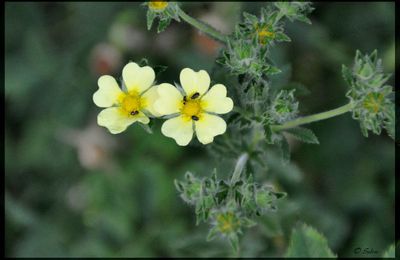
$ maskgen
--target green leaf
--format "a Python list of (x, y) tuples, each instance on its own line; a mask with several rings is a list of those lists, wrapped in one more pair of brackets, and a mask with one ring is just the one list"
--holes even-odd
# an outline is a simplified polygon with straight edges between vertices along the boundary
[(218, 228), (219, 227), (215, 227), (211, 228), (207, 236), (206, 241), (208, 242), (214, 239), (217, 235), (219, 233)]
[(231, 234), (229, 237), (229, 241), (232, 247), (236, 254), (237, 252), (238, 254), (239, 248), (239, 239), (237, 234)]
[(280, 69), (274, 66), (270, 66), (267, 70), (266, 72), (268, 75), (272, 75), (277, 74), (282, 72)]
[(146, 17), (147, 19), (147, 29), (150, 30), (151, 30), (152, 25), (154, 20), (156, 16), (157, 15), (153, 12), (149, 10), (148, 9)]
[(395, 258), (395, 244), (390, 245), (389, 247), (384, 253), (382, 257), (385, 258)]
[(295, 127), (297, 128), (293, 128), (285, 130), (285, 131), (297, 139), (303, 142), (313, 144), (319, 144), (318, 138), (315, 135), (311, 130), (306, 128), (300, 127)]
[(303, 224), (298, 227), (293, 229), (292, 233), (289, 247), (286, 253), (286, 257), (332, 257), (336, 258), (337, 256), (333, 254), (333, 253), (329, 247), (326, 238), (313, 228), (305, 224)]
[(395, 124), (395, 116), (396, 118), (395, 111), (395, 105), (393, 104), (391, 104), (387, 109), (386, 119), (384, 123), (384, 126), (387, 131), (388, 134), (394, 141), (396, 136), (395, 131), (396, 133)]
[(307, 24), (311, 25), (312, 23), (310, 19), (303, 15), (300, 15), (299, 17), (298, 15), (296, 19)]

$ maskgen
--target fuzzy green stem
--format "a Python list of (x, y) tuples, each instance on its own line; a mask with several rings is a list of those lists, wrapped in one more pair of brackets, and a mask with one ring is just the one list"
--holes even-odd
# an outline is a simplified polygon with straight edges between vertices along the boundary
[(200, 31), (217, 40), (225, 44), (227, 43), (227, 36), (226, 36), (209, 25), (194, 18), (190, 16), (182, 10), (183, 9), (178, 8), (178, 13), (179, 15), (183, 20), (196, 28)]
[(238, 159), (232, 176), (231, 181), (232, 184), (237, 182), (240, 178), (240, 176), (247, 162), (248, 158), (248, 154), (247, 153), (243, 153)]
[(296, 127), (301, 125), (310, 123), (326, 119), (340, 115), (348, 112), (352, 109), (352, 105), (349, 103), (345, 105), (328, 111), (323, 112), (308, 116), (295, 119), (296, 120), (289, 121), (281, 125), (274, 125), (271, 127), (273, 131), (279, 131), (287, 129)]

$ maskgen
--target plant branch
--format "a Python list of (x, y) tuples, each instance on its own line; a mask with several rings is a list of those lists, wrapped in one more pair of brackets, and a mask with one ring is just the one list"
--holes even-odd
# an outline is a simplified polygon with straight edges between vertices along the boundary
[(350, 103), (349, 103), (345, 105), (331, 110), (319, 113), (312, 115), (299, 118), (295, 119), (296, 120), (289, 121), (281, 125), (272, 125), (271, 127), (273, 131), (279, 131), (287, 129), (296, 127), (301, 125), (310, 123), (326, 119), (340, 115), (346, 113), (350, 111), (352, 107)]
[(225, 44), (227, 43), (227, 36), (223, 34), (211, 26), (192, 17), (183, 11), (182, 9), (178, 8), (178, 13), (181, 18), (186, 22), (198, 29), (198, 30), (219, 41)]

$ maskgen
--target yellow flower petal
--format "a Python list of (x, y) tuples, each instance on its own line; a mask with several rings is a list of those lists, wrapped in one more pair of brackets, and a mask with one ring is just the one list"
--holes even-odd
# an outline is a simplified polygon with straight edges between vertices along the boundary
[(117, 134), (123, 132), (128, 126), (137, 121), (138, 121), (144, 124), (148, 124), (149, 120), (141, 111), (138, 115), (134, 116), (130, 116), (124, 112), (121, 108), (117, 107), (112, 107), (103, 110), (100, 112), (97, 118), (98, 125), (106, 127), (113, 134)]
[(157, 89), (157, 86), (153, 86), (142, 95), (142, 103), (144, 103), (144, 104), (143, 108), (150, 112), (153, 116), (158, 117), (162, 115), (156, 111), (155, 106), (154, 106), (159, 97)]
[(147, 89), (153, 84), (155, 77), (155, 73), (152, 68), (148, 66), (141, 67), (133, 62), (129, 62), (123, 69), (122, 74), (124, 82), (128, 92), (136, 92), (140, 94)]
[(232, 110), (233, 106), (233, 102), (231, 98), (227, 97), (226, 98), (227, 91), (225, 86), (221, 84), (216, 84), (218, 85), (215, 85), (203, 96), (202, 101), (202, 108), (208, 112), (212, 112), (220, 114), (224, 114), (229, 112)]
[(113, 105), (118, 103), (118, 99), (119, 95), (123, 93), (119, 87), (117, 82), (116, 81), (113, 77), (108, 75), (103, 75), (105, 76), (101, 76), (98, 80), (98, 84), (99, 88), (93, 95), (93, 100), (95, 104), (99, 107), (109, 107)]
[(205, 113), (203, 113), (198, 121), (195, 121), (195, 130), (197, 138), (202, 144), (207, 144), (212, 142), (215, 136), (223, 134), (226, 130), (227, 125), (226, 124), (226, 123), (221, 117)]
[(178, 113), (182, 104), (183, 98), (183, 97), (177, 88), (172, 85), (168, 83), (164, 83), (157, 86), (156, 85), (159, 98), (157, 100), (154, 104), (154, 107), (157, 112), (161, 115), (167, 115), (171, 114)]
[(186, 146), (191, 141), (193, 134), (193, 130), (192, 121), (190, 120), (185, 120), (182, 116), (178, 116), (173, 118), (169, 119), (163, 123), (161, 130), (162, 133), (166, 136), (175, 139), (176, 143), (181, 146)]
[(201, 95), (205, 93), (208, 89), (210, 85), (210, 78), (207, 72), (203, 70), (196, 72), (191, 69), (187, 68), (186, 68), (181, 71), (180, 76), (180, 81), (183, 88), (184, 89), (187, 96), (191, 96), (197, 92)]

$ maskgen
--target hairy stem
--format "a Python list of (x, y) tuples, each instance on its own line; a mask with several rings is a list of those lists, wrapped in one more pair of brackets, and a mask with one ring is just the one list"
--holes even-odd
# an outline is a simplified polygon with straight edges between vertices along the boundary
[(248, 154), (247, 153), (243, 153), (238, 159), (236, 163), (236, 165), (231, 179), (231, 183), (233, 183), (237, 182), (240, 178), (240, 176), (247, 162), (248, 158)]
[(226, 36), (209, 25), (198, 20), (190, 16), (181, 9), (179, 7), (178, 12), (179, 16), (186, 22), (193, 26), (202, 32), (215, 39), (225, 44), (226, 44), (227, 40), (227, 36)]
[(328, 111), (319, 113), (312, 115), (299, 118), (295, 119), (296, 120), (289, 121), (281, 125), (274, 125), (271, 127), (273, 131), (278, 131), (296, 127), (301, 125), (310, 123), (326, 119), (340, 115), (346, 113), (350, 111), (352, 107), (350, 103), (349, 103), (345, 105)]

